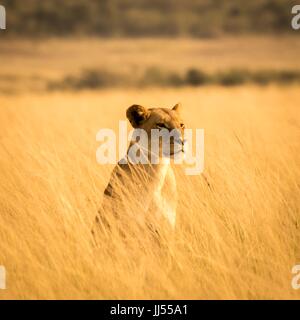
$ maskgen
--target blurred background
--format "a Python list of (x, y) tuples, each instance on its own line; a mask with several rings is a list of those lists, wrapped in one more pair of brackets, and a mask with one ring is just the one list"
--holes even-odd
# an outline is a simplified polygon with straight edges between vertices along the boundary
[(18, 35), (34, 37), (39, 36), (46, 36), (95, 35), (105, 37), (132, 37), (157, 36), (174, 37), (179, 36), (202, 37), (213, 37), (224, 34), (265, 33), (290, 32), (291, 8), (298, 1), (282, 0), (255, 0), (248, 2), (241, 0), (184, 0), (91, 0), (87, 1), (81, 0), (51, 0), (47, 1), (31, 0), (22, 1), (18, 0), (4, 0), (0, 2), (7, 8), (9, 24), (8, 33)]
[(291, 83), (300, 81), (300, 63), (298, 58), (300, 50), (299, 33), (291, 28), (291, 8), (298, 1), (280, 0), (256, 0), (249, 2), (238, 0), (185, 0), (89, 0), (51, 0), (47, 1), (29, 0), (1, 0), (7, 11), (7, 29), (0, 34), (0, 56), (1, 62), (0, 79), (0, 91), (5, 92), (13, 92), (21, 89), (46, 90), (66, 90), (97, 89), (105, 87), (184, 86), (197, 86), (210, 84), (225, 85), (229, 86), (250, 83), (261, 85), (271, 83)]

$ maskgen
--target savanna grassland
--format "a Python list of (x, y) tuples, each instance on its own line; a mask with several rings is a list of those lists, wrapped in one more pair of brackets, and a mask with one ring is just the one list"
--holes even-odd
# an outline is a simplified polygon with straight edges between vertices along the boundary
[(205, 72), (212, 73), (234, 69), (243, 69), (253, 71), (261, 70), (282, 71), (300, 71), (300, 63), (299, 59), (300, 49), (299, 37), (295, 36), (258, 36), (236, 37), (230, 36), (213, 39), (188, 39), (184, 38), (174, 39), (109, 39), (83, 38), (32, 40), (8, 40), (0, 41), (0, 55), (1, 59), (0, 78), (0, 91), (7, 93), (32, 90), (46, 90), (51, 81), (60, 81), (69, 76), (76, 76), (86, 70), (115, 73), (119, 76), (124, 76), (122, 86), (126, 87), (149, 70), (155, 68), (162, 72), (173, 72), (180, 75), (193, 67)]
[[(254, 38), (210, 40), (107, 40), (102, 42), (94, 39), (31, 41), (11, 41), (10, 45), (1, 42), (1, 46), (0, 145), (0, 265), (5, 265), (7, 272), (7, 289), (0, 291), (0, 299), (108, 299), (112, 298), (224, 299), (300, 299), (300, 292), (291, 287), (293, 265), (300, 263), (300, 215), (299, 211), (300, 171), (300, 118), (299, 109), (300, 85), (241, 86), (229, 87), (212, 86), (173, 88), (108, 88), (100, 90), (64, 91), (47, 91), (38, 80), (59, 78), (87, 67), (131, 68), (137, 70), (154, 65), (178, 70), (193, 66), (211, 69), (220, 69), (234, 67), (288, 69), (299, 68), (299, 43), (292, 37), (279, 38)], [(180, 101), (183, 106), (183, 117), (188, 128), (205, 128), (205, 162), (204, 175), (188, 176), (184, 175), (184, 166), (175, 166), (179, 195), (176, 229), (172, 240), (166, 242), (160, 247), (150, 241), (144, 229), (125, 242), (119, 237), (108, 239), (98, 248), (92, 247), (90, 231), (112, 167), (99, 165), (96, 160), (97, 141), (96, 134), (101, 127), (118, 129), (118, 121), (125, 118), (125, 109), (134, 103), (150, 106), (171, 106)]]

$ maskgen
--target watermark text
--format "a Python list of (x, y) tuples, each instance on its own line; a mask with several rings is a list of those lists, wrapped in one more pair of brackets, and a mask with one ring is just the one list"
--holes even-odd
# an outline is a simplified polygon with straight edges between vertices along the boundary
[(0, 290), (2, 290), (6, 289), (6, 271), (4, 266), (0, 266)]
[[(155, 165), (164, 162), (172, 160), (174, 164), (186, 164), (185, 173), (188, 175), (198, 175), (204, 171), (204, 129), (184, 129), (184, 134), (176, 129), (171, 130), (163, 129), (152, 129), (148, 133), (142, 129), (132, 129), (128, 135), (127, 126), (127, 121), (119, 121), (119, 122), (118, 147), (117, 146), (117, 136), (114, 130), (105, 128), (99, 130), (96, 136), (96, 140), (101, 143), (96, 152), (96, 159), (99, 164), (125, 164), (129, 163), (134, 164), (150, 164)], [(129, 148), (127, 148), (128, 142), (130, 142)]]
[(6, 28), (6, 10), (4, 6), (2, 5), (0, 5), (0, 30), (5, 30)]
[(292, 18), (291, 25), (294, 30), (299, 30), (300, 28), (300, 4), (298, 5), (293, 6), (291, 13), (295, 16)]

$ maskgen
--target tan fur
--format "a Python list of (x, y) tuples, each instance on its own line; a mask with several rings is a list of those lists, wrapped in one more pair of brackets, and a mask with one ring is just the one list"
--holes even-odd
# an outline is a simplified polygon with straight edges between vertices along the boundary
[[(142, 227), (147, 226), (155, 230), (160, 226), (164, 225), (168, 228), (175, 228), (176, 217), (177, 197), (176, 179), (172, 168), (170, 164), (170, 159), (160, 157), (159, 164), (122, 164), (119, 162), (115, 167), (111, 175), (110, 180), (105, 190), (102, 205), (96, 218), (95, 224), (93, 228), (93, 235), (96, 236), (98, 232), (105, 232), (110, 229), (111, 219), (114, 219), (124, 230), (133, 220)], [(179, 129), (183, 135), (184, 126), (181, 119), (179, 111), (179, 104), (172, 109), (160, 108), (152, 108), (148, 109), (138, 105), (134, 105), (128, 108), (126, 115), (128, 119), (134, 128), (139, 128), (144, 129), (151, 137), (151, 129), (155, 129), (162, 124), (170, 130), (175, 129)], [(131, 145), (137, 142), (132, 141)]]

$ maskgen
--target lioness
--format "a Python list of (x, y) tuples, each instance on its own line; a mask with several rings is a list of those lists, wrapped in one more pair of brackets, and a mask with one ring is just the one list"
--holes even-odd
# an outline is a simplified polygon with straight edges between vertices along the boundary
[[(117, 222), (124, 232), (133, 220), (140, 225), (147, 226), (156, 231), (158, 225), (164, 225), (174, 228), (176, 219), (177, 193), (176, 182), (173, 170), (170, 164), (170, 160), (176, 154), (184, 152), (184, 142), (183, 135), (185, 127), (180, 115), (180, 105), (178, 104), (171, 109), (165, 108), (148, 108), (138, 105), (133, 105), (127, 109), (126, 115), (134, 129), (144, 129), (148, 136), (148, 147), (150, 151), (146, 156), (149, 161), (143, 164), (139, 163), (135, 164), (123, 160), (130, 158), (128, 151), (126, 156), (116, 165), (111, 175), (110, 180), (105, 190), (102, 204), (95, 221), (92, 232), (95, 239), (97, 239), (97, 234), (107, 231), (112, 224), (112, 220), (114, 220), (114, 226)], [(178, 135), (169, 137), (169, 153), (167, 156), (163, 151), (163, 143), (160, 136), (158, 146), (157, 164), (151, 164), (150, 159), (153, 143), (153, 138), (151, 134), (151, 129), (156, 129), (160, 132), (164, 130), (170, 132), (176, 131)], [(139, 141), (133, 140), (130, 144), (129, 149), (133, 146), (139, 145)], [(139, 151), (143, 153), (143, 148)]]

